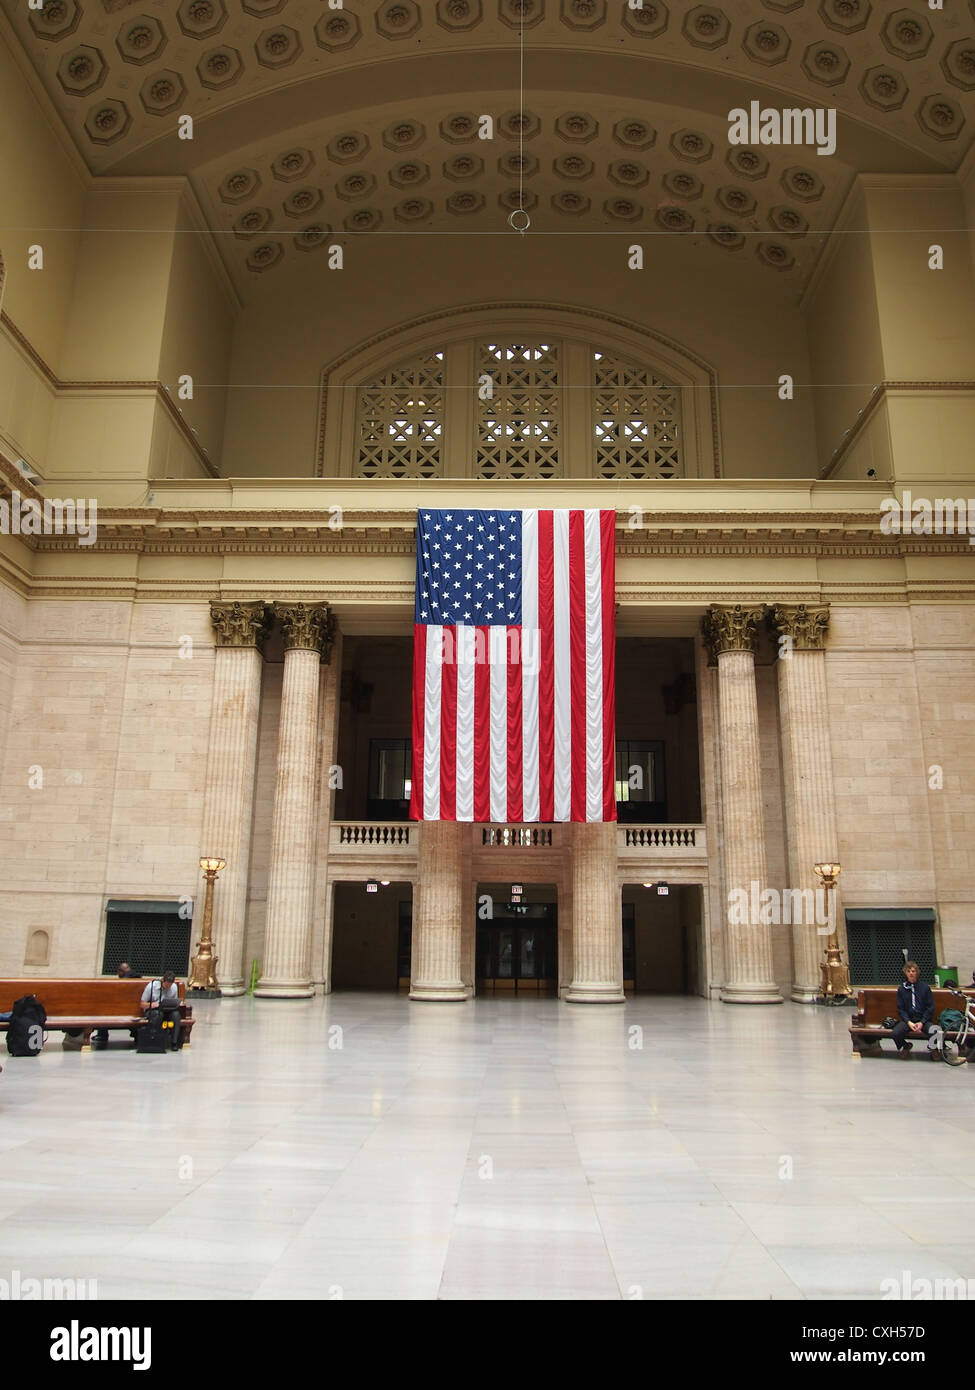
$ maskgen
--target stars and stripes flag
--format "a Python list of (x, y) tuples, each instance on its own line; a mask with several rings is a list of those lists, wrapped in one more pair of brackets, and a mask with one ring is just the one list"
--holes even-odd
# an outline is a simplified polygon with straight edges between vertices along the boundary
[(487, 822), (615, 821), (615, 686), (614, 511), (587, 510), (524, 510), (424, 509), (418, 512), (414, 650), (411, 807), (412, 819)]

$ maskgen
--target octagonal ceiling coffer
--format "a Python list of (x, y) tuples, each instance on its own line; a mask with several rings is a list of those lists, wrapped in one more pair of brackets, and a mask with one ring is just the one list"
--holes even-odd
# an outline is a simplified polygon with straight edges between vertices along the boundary
[(98, 49), (83, 45), (65, 54), (60, 60), (57, 71), (58, 79), (65, 91), (74, 96), (86, 95), (100, 87), (105, 79), (107, 68), (104, 58)]
[(200, 39), (214, 35), (223, 27), (227, 18), (227, 12), (223, 0), (183, 0), (177, 11), (177, 22), (182, 32), (188, 37)]
[(159, 57), (166, 45), (166, 36), (160, 23), (155, 17), (142, 14), (129, 20), (119, 30), (116, 40), (117, 47), (123, 59), (127, 62), (143, 66)]

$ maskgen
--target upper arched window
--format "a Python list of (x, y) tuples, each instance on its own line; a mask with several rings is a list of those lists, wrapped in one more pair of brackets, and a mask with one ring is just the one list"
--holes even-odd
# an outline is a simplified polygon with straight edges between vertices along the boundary
[(667, 479), (718, 473), (708, 454), (714, 452), (715, 409), (706, 392), (685, 389), (714, 383), (707, 368), (667, 343), (660, 362), (640, 353), (638, 339), (628, 347), (621, 333), (599, 337), (548, 330), (559, 324), (555, 312), (542, 331), (524, 332), (524, 322), (499, 322), (500, 331), (488, 332), (489, 314), (481, 332), (431, 331), (412, 346), (402, 341), (398, 350), (386, 341), (323, 378), (321, 474), (367, 478), (525, 480), (583, 478), (613, 480)]
[(388, 369), (357, 390), (357, 452), (355, 474), (364, 477), (415, 477), (429, 478), (441, 476), (444, 380), (443, 351), (433, 351), (405, 365)]

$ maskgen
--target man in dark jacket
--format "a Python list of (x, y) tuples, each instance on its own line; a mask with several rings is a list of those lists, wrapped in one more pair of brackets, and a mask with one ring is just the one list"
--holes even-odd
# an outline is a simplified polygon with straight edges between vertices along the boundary
[(897, 988), (897, 1008), (900, 1020), (891, 1031), (899, 1054), (905, 1058), (909, 1056), (913, 1043), (910, 1039), (919, 1036), (927, 1038), (933, 1030), (934, 1000), (930, 986), (919, 980), (919, 967), (915, 961), (907, 961), (903, 968), (905, 979)]

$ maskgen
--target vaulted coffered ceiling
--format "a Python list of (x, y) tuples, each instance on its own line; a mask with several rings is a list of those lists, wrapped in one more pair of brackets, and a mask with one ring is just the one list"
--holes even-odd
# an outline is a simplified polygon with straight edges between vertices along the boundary
[[(975, 0), (952, 0), (939, 12), (918, 0), (730, 0), (724, 6), (648, 0), (634, 10), (623, 0), (353, 0), (336, 9), (325, 0), (46, 0), (41, 11), (29, 11), (24, 0), (0, 0), (40, 78), (93, 174), (188, 174), (231, 266), (246, 278), (314, 250), (336, 235), (448, 230), (496, 231), (523, 196), (535, 230), (676, 232), (701, 236), (725, 252), (749, 243), (769, 269), (801, 278), (809, 272), (855, 173), (955, 171), (975, 137)], [(837, 154), (821, 159), (811, 147), (728, 146), (728, 111), (756, 100), (767, 106), (835, 107), (839, 116)], [(525, 97), (519, 101), (519, 26), (525, 29)], [(486, 113), (496, 122), (493, 140), (478, 139), (478, 117)], [(194, 116), (194, 139), (178, 138), (178, 118)]]

